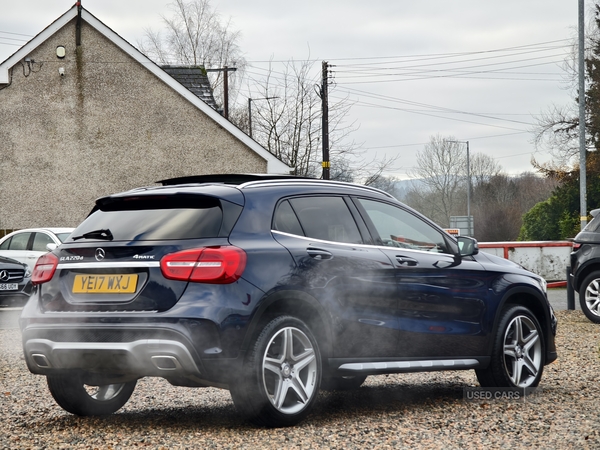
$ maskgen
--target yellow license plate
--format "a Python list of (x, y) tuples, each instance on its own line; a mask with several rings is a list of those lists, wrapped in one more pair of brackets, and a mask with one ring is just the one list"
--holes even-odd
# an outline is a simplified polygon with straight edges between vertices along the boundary
[(133, 293), (136, 291), (138, 276), (137, 274), (109, 274), (95, 275), (82, 274), (76, 275), (73, 283), (72, 292), (76, 294), (84, 293), (97, 294), (113, 293), (118, 294)]

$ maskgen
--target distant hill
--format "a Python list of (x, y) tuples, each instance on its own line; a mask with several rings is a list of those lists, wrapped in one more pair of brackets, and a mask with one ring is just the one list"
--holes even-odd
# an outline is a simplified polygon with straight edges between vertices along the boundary
[(409, 180), (399, 180), (394, 183), (394, 192), (393, 194), (398, 200), (403, 201), (405, 200), (407, 194), (413, 187), (417, 189), (424, 184), (422, 179), (411, 179)]

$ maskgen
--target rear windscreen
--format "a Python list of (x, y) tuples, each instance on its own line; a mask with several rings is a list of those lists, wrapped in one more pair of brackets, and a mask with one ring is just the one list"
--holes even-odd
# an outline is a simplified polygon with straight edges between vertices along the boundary
[(140, 240), (170, 240), (220, 237), (224, 216), (220, 201), (216, 199), (204, 198), (200, 201), (196, 198), (192, 201), (184, 201), (173, 199), (151, 199), (145, 198), (140, 200), (130, 199), (116, 201), (102, 205), (97, 209), (72, 233), (67, 242), (93, 240), (135, 241)]

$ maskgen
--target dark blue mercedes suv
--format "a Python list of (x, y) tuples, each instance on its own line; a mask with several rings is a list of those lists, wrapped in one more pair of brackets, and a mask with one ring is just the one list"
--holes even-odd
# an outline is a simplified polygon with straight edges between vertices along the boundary
[(369, 375), (405, 372), (474, 369), (482, 387), (530, 388), (539, 385), (544, 366), (557, 358), (555, 345), (556, 319), (546, 297), (546, 281), (510, 262), (478, 251), (475, 239), (451, 236), (424, 217), (380, 190), (352, 184), (282, 176), (216, 175), (164, 180), (161, 186), (145, 187), (99, 199), (88, 217), (60, 247), (40, 258), (33, 273), (34, 291), (20, 319), (25, 357), (30, 372), (46, 376), (51, 395), (62, 408), (77, 415), (113, 414), (127, 402), (141, 376), (163, 377), (175, 386), (201, 387), (214, 386), (229, 389), (236, 407), (253, 422), (270, 427), (295, 425), (309, 413), (320, 389), (357, 389)]

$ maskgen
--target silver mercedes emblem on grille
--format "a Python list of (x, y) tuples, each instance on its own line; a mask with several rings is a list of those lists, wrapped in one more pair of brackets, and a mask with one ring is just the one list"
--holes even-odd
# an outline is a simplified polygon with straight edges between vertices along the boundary
[(9, 274), (7, 270), (3, 270), (1, 271), (0, 272), (0, 281), (7, 281), (9, 278)]
[(95, 252), (95, 257), (97, 261), (102, 261), (105, 257), (105, 251), (101, 248), (97, 248)]

